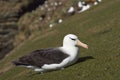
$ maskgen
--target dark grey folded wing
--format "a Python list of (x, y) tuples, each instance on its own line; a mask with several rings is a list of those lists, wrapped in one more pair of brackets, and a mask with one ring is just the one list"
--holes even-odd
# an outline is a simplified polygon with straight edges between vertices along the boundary
[(28, 65), (26, 66), (31, 65), (38, 67), (40, 67), (44, 65), (45, 64), (57, 64), (61, 63), (64, 59), (68, 57), (70, 55), (65, 54), (65, 53), (58, 49), (51, 48), (49, 49), (43, 49), (34, 51), (28, 55), (24, 56), (18, 59), (20, 60), (12, 62), (16, 65)]

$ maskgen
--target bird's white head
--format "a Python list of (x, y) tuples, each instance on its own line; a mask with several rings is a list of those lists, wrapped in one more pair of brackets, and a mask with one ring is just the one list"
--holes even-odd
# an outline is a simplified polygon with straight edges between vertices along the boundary
[(69, 46), (73, 47), (80, 46), (84, 48), (88, 49), (88, 45), (81, 42), (76, 35), (72, 34), (69, 34), (65, 36), (63, 40), (63, 47), (71, 47)]

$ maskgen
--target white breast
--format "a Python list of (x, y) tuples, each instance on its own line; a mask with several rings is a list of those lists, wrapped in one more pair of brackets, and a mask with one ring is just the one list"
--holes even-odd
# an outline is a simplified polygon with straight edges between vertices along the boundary
[(67, 54), (71, 56), (69, 56), (70, 61), (69, 59), (69, 64), (72, 64), (76, 62), (78, 58), (79, 48), (77, 47), (65, 47), (67, 48), (63, 47), (60, 49)]

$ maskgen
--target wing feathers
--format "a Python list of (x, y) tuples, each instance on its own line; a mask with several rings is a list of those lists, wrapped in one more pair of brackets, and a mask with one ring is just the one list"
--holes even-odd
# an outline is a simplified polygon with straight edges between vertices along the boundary
[(19, 59), (19, 60), (14, 62), (14, 64), (18, 64), (21, 65), (19, 64), (23, 65), (23, 64), (27, 65), (31, 65), (39, 67), (43, 66), (45, 64), (59, 63), (63, 61), (63, 60), (69, 56), (69, 55), (66, 54), (59, 50), (59, 49), (50, 48), (48, 49), (43, 49), (34, 51), (28, 55), (24, 56), (20, 58)]

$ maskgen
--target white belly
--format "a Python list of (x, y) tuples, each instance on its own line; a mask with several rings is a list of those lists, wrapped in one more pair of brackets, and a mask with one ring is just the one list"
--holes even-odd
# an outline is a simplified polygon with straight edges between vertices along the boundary
[(53, 69), (59, 69), (64, 67), (69, 63), (70, 57), (69, 57), (65, 59), (59, 64), (46, 64), (42, 66), (42, 69), (50, 70)]

